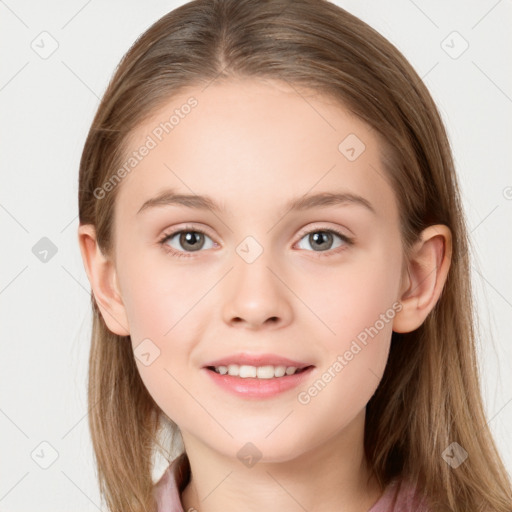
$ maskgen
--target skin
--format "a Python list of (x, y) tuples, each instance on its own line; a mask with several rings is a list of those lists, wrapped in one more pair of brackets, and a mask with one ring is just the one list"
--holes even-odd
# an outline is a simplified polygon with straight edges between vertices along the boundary
[[(401, 242), (397, 200), (380, 161), (380, 142), (372, 129), (329, 98), (278, 82), (250, 79), (215, 83), (203, 90), (194, 87), (175, 97), (132, 134), (131, 145), (135, 151), (168, 115), (194, 95), (199, 104), (121, 182), (115, 209), (115, 254), (102, 255), (95, 242), (94, 226), (82, 225), (79, 229), (79, 240), (86, 271), (104, 319), (114, 333), (131, 336), (134, 349), (148, 337), (161, 353), (148, 367), (136, 359), (141, 378), (160, 408), (180, 427), (192, 470), (192, 480), (181, 495), (184, 511), (192, 507), (201, 512), (247, 510), (330, 511), (363, 512), (371, 508), (383, 491), (369, 475), (363, 452), (363, 434), (366, 405), (378, 386), (386, 365), (392, 331), (405, 332), (418, 328), (439, 299), (451, 260), (451, 236), (447, 226), (429, 226), (406, 260)], [(274, 353), (316, 366), (301, 387), (264, 400), (238, 398), (213, 385), (201, 367), (209, 361), (241, 351), (253, 354)], [(308, 389), (349, 347), (358, 334), (374, 324), (395, 303), (402, 308), (352, 360), (306, 405), (297, 400), (298, 393)], [(297, 212), (283, 212), (284, 204), (293, 197), (322, 192), (344, 191), (362, 196), (372, 205), (374, 212), (356, 203), (346, 203)], [(221, 213), (172, 205), (149, 208), (137, 214), (142, 204), (169, 186), (184, 194), (210, 195), (226, 210)], [(169, 253), (158, 241), (173, 230), (185, 229), (185, 225), (205, 230), (207, 235), (199, 252), (180, 245), (179, 234), (166, 244), (191, 256), (180, 258)], [(350, 162), (337, 148), (348, 134), (355, 134), (366, 146), (361, 156)], [(253, 237), (264, 251), (250, 264), (235, 251), (247, 236)], [(320, 250), (306, 233), (335, 229), (354, 240), (349, 245), (336, 235)], [(263, 457), (251, 468), (241, 463), (236, 453), (248, 442), (254, 443)]]

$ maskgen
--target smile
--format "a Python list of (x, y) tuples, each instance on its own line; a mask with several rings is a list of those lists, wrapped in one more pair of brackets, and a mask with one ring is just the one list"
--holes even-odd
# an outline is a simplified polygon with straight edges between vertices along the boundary
[(223, 390), (229, 393), (240, 397), (260, 399), (273, 397), (297, 387), (313, 372), (315, 366), (309, 366), (302, 368), (279, 366), (272, 366), (268, 365), (258, 367), (246, 365), (236, 365), (232, 365), (216, 367), (212, 366), (201, 369), (206, 372), (211, 380)]
[(280, 378), (286, 375), (292, 375), (305, 370), (305, 368), (299, 368), (292, 366), (287, 367), (282, 365), (278, 366), (268, 365), (262, 366), (240, 365), (233, 364), (226, 366), (222, 366), (208, 367), (221, 375), (227, 375), (244, 378), (256, 378), (261, 379)]

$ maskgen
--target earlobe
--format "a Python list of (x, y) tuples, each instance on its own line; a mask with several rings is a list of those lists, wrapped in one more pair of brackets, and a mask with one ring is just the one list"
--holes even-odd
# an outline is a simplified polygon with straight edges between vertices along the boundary
[(451, 261), (452, 247), (452, 238), (450, 229), (444, 225), (432, 225), (422, 231), (420, 239), (411, 250), (404, 272), (400, 301), (403, 309), (394, 317), (393, 330), (400, 333), (410, 332), (418, 328), (424, 321), (439, 299), (446, 281)]
[(89, 224), (81, 224), (78, 229), (78, 239), (83, 262), (94, 296), (96, 302), (103, 318), (110, 331), (121, 336), (125, 336), (129, 335), (129, 330), (126, 312), (120, 293), (115, 266), (101, 251), (97, 243), (95, 227)]

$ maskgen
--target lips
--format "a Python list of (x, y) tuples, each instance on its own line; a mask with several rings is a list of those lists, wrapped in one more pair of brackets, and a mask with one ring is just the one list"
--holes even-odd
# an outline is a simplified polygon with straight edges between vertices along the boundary
[(299, 369), (303, 369), (312, 365), (308, 363), (288, 358), (273, 354), (258, 354), (238, 353), (219, 359), (211, 361), (204, 365), (204, 368), (208, 368), (233, 365), (245, 365), (258, 367), (261, 366), (276, 366), (295, 367)]
[[(269, 399), (283, 395), (288, 393), (307, 382), (315, 372), (315, 367), (310, 365), (305, 368), (292, 374), (278, 377), (268, 378), (258, 378), (244, 377), (218, 373), (208, 368), (202, 369), (201, 373), (208, 379), (224, 391), (233, 396), (244, 399), (258, 400)], [(290, 400), (295, 395), (288, 395)], [(251, 366), (245, 366), (246, 369)], [(284, 368), (284, 365), (278, 368)]]

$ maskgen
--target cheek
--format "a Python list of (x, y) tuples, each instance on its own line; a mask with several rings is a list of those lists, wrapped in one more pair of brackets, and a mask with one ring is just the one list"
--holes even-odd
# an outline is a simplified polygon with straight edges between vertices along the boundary
[[(211, 275), (207, 276), (179, 266), (166, 264), (164, 257), (157, 261), (145, 262), (135, 260), (124, 260), (118, 271), (122, 285), (123, 298), (129, 322), (131, 340), (139, 373), (144, 384), (157, 404), (173, 421), (182, 421), (183, 412), (188, 410), (194, 405), (179, 383), (183, 383), (189, 390), (190, 386), (187, 380), (193, 370), (190, 355), (197, 341), (201, 336), (201, 325), (200, 318), (204, 319), (208, 313), (205, 309), (206, 301), (201, 300), (211, 286)], [(141, 356), (148, 353), (149, 357)]]
[(302, 289), (304, 294), (309, 282), (309, 291), (306, 302), (321, 320), (317, 322), (318, 344), (323, 350), (322, 365), (312, 386), (303, 389), (298, 401), (316, 414), (335, 403), (343, 404), (338, 417), (340, 422), (363, 408), (376, 390), (385, 369), (391, 340), (393, 319), (401, 307), (397, 299), (401, 261), (400, 255), (388, 247), (355, 259), (352, 264), (339, 267), (338, 271), (319, 275), (315, 282), (325, 284), (311, 288), (311, 279), (304, 278)]
[(181, 323), (189, 323), (196, 313), (194, 306), (208, 290), (208, 284), (205, 280), (204, 276), (183, 266), (173, 265), (166, 261), (165, 256), (141, 261), (126, 261), (120, 269), (120, 279), (125, 285), (123, 289), (123, 299), (129, 321), (132, 339), (135, 343), (137, 339), (152, 338), (159, 343), (171, 337), (176, 330), (182, 329)]
[[(317, 331), (322, 338), (327, 341), (330, 350), (341, 350), (349, 342), (367, 329), (377, 324), (378, 329), (389, 335), (391, 331), (391, 322), (385, 321), (394, 317), (398, 292), (400, 273), (400, 258), (392, 257), (387, 250), (381, 250), (374, 253), (369, 253), (335, 269), (317, 267), (315, 273), (304, 270), (303, 275), (295, 288), (313, 313), (306, 313), (318, 326)], [(383, 327), (381, 320), (385, 315)]]

